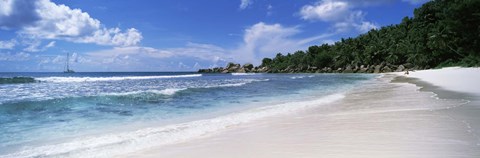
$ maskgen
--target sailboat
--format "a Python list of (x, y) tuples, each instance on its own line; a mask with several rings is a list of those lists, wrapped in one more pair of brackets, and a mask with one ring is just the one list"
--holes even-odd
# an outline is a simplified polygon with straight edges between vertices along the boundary
[(64, 70), (64, 73), (75, 73), (75, 71), (69, 68), (69, 53), (67, 53), (66, 68), (66, 70)]

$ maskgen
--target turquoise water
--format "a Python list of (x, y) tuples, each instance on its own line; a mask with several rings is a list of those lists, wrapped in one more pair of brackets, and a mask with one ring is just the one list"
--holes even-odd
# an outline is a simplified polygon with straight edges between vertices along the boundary
[(0, 157), (106, 157), (141, 150), (153, 146), (180, 142), (217, 132), (227, 127), (274, 115), (323, 104), (340, 99), (346, 91), (376, 76), (373, 75), (347, 74), (208, 74), (182, 73), (77, 73), (73, 74), (53, 73), (0, 73), (0, 78), (11, 78), (19, 76), (34, 78), (35, 82), (28, 83), (10, 83), (0, 84)]

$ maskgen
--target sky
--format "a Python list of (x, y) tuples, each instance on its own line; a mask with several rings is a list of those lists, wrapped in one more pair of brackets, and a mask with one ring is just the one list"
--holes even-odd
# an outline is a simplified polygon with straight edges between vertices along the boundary
[(229, 62), (260, 64), (264, 57), (273, 57), (278, 53), (292, 53), (298, 50), (306, 50), (309, 46), (334, 43), (342, 38), (355, 37), (372, 29), (378, 29), (384, 26), (400, 23), (402, 18), (406, 16), (413, 17), (413, 10), (429, 0), (223, 0), (123, 0), (119, 1), (105, 0), (0, 0), (0, 72), (62, 72), (69, 53), (70, 57), (70, 67), (76, 71), (88, 72), (173, 71), (195, 71), (200, 68), (223, 67)]

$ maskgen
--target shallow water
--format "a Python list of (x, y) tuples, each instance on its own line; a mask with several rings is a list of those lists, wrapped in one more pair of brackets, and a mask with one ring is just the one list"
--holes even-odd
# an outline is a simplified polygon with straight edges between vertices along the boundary
[[(176, 143), (217, 132), (227, 127), (282, 113), (286, 113), (310, 106), (315, 106), (341, 99), (346, 91), (375, 77), (375, 75), (321, 74), (217, 74), (171, 73), (77, 73), (73, 74), (53, 73), (0, 73), (0, 77), (5, 78), (20, 76), (32, 77), (37, 82), (14, 84), (0, 84), (0, 157), (24, 157), (51, 156), (56, 157), (75, 156), (108, 156), (142, 150), (156, 145)], [(302, 107), (291, 102), (303, 102)]]

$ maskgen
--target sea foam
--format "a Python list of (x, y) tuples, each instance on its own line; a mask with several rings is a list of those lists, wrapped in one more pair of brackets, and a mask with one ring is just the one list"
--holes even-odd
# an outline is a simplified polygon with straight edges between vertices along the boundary
[(105, 93), (101, 95), (110, 96), (121, 96), (132, 95), (146, 93), (151, 93), (163, 95), (173, 95), (178, 92), (181, 91), (188, 89), (186, 88), (167, 88), (169, 89), (158, 90), (154, 90), (136, 91), (127, 92), (109, 93)]
[(120, 96), (133, 95), (145, 93), (151, 93), (163, 95), (173, 95), (177, 93), (178, 92), (183, 91), (188, 89), (203, 88), (213, 88), (232, 87), (238, 87), (255, 82), (258, 82), (269, 81), (269, 79), (254, 79), (250, 80), (244, 80), (243, 82), (233, 83), (228, 83), (215, 85), (203, 86), (196, 87), (180, 88), (169, 88), (161, 90), (153, 90), (133, 91), (126, 92), (108, 93), (104, 93), (101, 95), (108, 96)]
[(231, 75), (235, 76), (239, 76), (252, 75), (258, 75), (262, 73), (231, 73)]
[(186, 75), (175, 75), (155, 76), (133, 76), (113, 77), (45, 77), (35, 78), (35, 80), (43, 82), (53, 82), (57, 83), (70, 82), (89, 82), (108, 81), (112, 81), (131, 80), (135, 80), (156, 79), (160, 79), (179, 78), (200, 77), (203, 75), (201, 74), (188, 74)]

